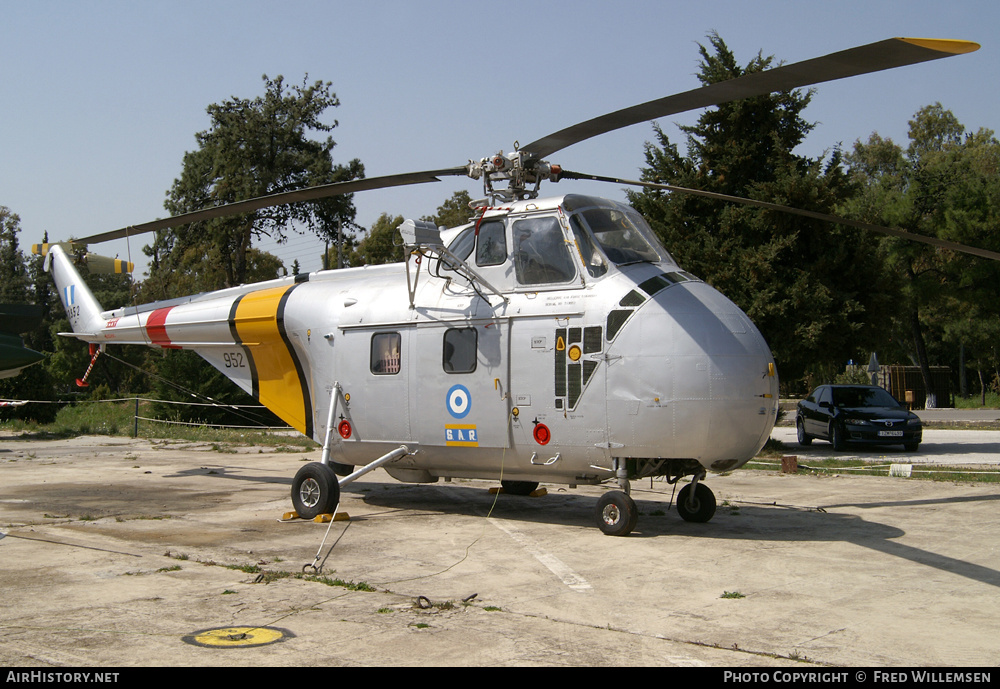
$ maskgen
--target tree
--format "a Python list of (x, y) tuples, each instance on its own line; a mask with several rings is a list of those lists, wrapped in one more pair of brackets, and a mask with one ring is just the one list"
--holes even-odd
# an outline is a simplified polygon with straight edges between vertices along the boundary
[(454, 228), (468, 223), (475, 214), (475, 210), (471, 208), (472, 199), (467, 191), (461, 190), (453, 193), (453, 195), (439, 206), (435, 215), (431, 216), (424, 216), (421, 220), (435, 223), (438, 227)]
[[(402, 262), (404, 255), (401, 239), (397, 231), (405, 219), (401, 216), (392, 216), (384, 212), (375, 222), (365, 236), (350, 253), (350, 265), (355, 266)], [(475, 212), (470, 206), (471, 198), (467, 190), (456, 191), (438, 207), (436, 214), (422, 217), (422, 221), (431, 222), (439, 227), (452, 228), (467, 224)]]
[(19, 246), (20, 217), (5, 206), (0, 206), (0, 303), (27, 303), (29, 299), (29, 291), (30, 283), (26, 268), (25, 257)]
[[(19, 245), (20, 217), (5, 206), (0, 206), (0, 303), (11, 304), (22, 304), (35, 303), (32, 284), (27, 267), (26, 259)], [(0, 398), (30, 400), (41, 402), (17, 407), (7, 407), (0, 409), (0, 420), (15, 418), (48, 422), (54, 419), (57, 409), (56, 405), (44, 403), (53, 399), (53, 381), (43, 361), (22, 370), (17, 376), (0, 379)], [(24, 335), (24, 342), (30, 348), (40, 350), (33, 340), (40, 327)]]
[[(42, 308), (42, 323), (36, 330), (25, 334), (25, 343), (31, 348), (41, 352), (53, 351), (54, 344), (50, 329), (53, 317), (52, 308), (60, 309), (60, 302), (54, 291), (54, 286), (51, 278), (44, 270), (44, 257), (40, 256), (26, 257), (27, 265), (27, 273), (33, 295), (33, 302)], [(48, 243), (48, 233), (44, 232), (42, 243)]]
[[(866, 142), (857, 141), (848, 159), (851, 174), (861, 191), (856, 198), (844, 204), (844, 211), (854, 217), (896, 226), (908, 231), (995, 250), (1000, 246), (1000, 174), (1000, 147), (992, 131), (983, 129), (969, 134), (955, 116), (938, 103), (919, 110), (909, 124), (909, 144), (906, 149), (873, 133)], [(920, 368), (928, 396), (927, 407), (938, 406), (930, 381), (930, 358), (947, 356), (939, 346), (948, 341), (955, 350), (964, 345), (978, 371), (997, 365), (996, 339), (1000, 331), (1000, 318), (994, 306), (1000, 302), (1000, 269), (996, 262), (917, 244), (887, 239), (882, 242), (888, 271), (903, 288), (895, 326), (909, 345), (905, 350)]]
[[(340, 104), (328, 81), (287, 88), (282, 76), (271, 80), (264, 74), (265, 94), (252, 100), (234, 98), (207, 107), (212, 127), (195, 135), (199, 148), (184, 155), (182, 174), (173, 184), (165, 205), (171, 215), (297, 189), (364, 177), (363, 165), (356, 158), (345, 165), (333, 164), (332, 151), (336, 144), (330, 136), (319, 142), (308, 137), (313, 132), (330, 132), (338, 123), (327, 124), (322, 119), (327, 110)], [(264, 235), (283, 242), (294, 223), (308, 228), (323, 238), (335, 237), (338, 223), (349, 224), (356, 214), (350, 194), (321, 200), (288, 204), (237, 216), (226, 217), (160, 232), (146, 253), (152, 257), (151, 278), (161, 271), (168, 275), (179, 272), (200, 273), (201, 287), (209, 289), (239, 285), (249, 281), (266, 261), (252, 250), (252, 243)]]
[[(809, 377), (828, 379), (851, 358), (863, 357), (878, 337), (878, 321), (887, 312), (889, 288), (881, 281), (874, 240), (856, 231), (792, 215), (692, 196), (649, 189), (628, 194), (631, 204), (643, 214), (679, 263), (726, 294), (752, 318), (771, 346), (785, 385)], [(680, 127), (686, 135), (687, 155), (682, 155), (659, 126), (654, 129), (656, 143), (647, 143), (642, 179), (766, 201), (828, 213), (851, 192), (838, 152), (816, 159), (796, 155), (793, 150), (814, 127), (801, 117), (813, 92), (792, 91), (733, 101), (705, 111), (696, 125)], [(701, 45), (700, 81), (706, 85), (765, 69), (774, 61), (759, 54), (742, 68), (719, 35), (711, 34), (709, 47)]]
[(400, 262), (404, 260), (403, 248), (397, 230), (404, 221), (402, 216), (393, 217), (386, 213), (382, 213), (372, 226), (367, 235), (357, 246), (350, 256), (350, 265), (355, 266), (370, 265)]

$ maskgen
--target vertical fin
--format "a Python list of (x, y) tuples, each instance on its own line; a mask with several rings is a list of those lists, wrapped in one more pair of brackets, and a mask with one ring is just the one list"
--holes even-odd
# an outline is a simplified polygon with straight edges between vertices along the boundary
[(105, 324), (101, 316), (102, 308), (73, 264), (72, 260), (59, 245), (51, 245), (48, 249), (46, 265), (53, 277), (73, 332), (79, 335), (96, 336)]

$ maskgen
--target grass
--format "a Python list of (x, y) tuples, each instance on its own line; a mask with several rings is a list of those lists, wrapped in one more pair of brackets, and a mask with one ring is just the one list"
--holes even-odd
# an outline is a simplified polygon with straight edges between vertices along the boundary
[[(889, 476), (890, 464), (912, 464), (903, 457), (899, 457), (899, 461), (893, 462), (882, 456), (873, 461), (854, 457), (842, 459), (808, 459), (805, 464), (801, 456), (798, 465), (799, 473), (864, 475), (871, 476)], [(985, 465), (974, 467), (913, 464), (911, 478), (915, 479), (957, 482), (1000, 483), (1000, 467)], [(762, 454), (744, 465), (744, 469), (768, 471), (780, 471), (780, 462)], [(789, 449), (777, 455), (794, 453), (793, 449)]]
[(992, 409), (996, 409), (1000, 408), (1000, 393), (988, 391), (985, 396), (985, 405), (981, 404), (982, 400), (978, 394), (963, 398), (957, 395), (954, 399), (955, 408), (964, 409), (977, 409), (981, 408)]
[[(135, 400), (86, 402), (61, 407), (52, 423), (46, 424), (17, 420), (11, 420), (0, 423), (0, 429), (42, 439), (55, 439), (89, 435), (103, 435), (123, 437), (132, 437), (135, 426)], [(259, 445), (274, 447), (283, 452), (302, 452), (316, 449), (319, 445), (310, 439), (295, 433), (277, 433), (263, 429), (244, 428), (232, 429), (169, 424), (140, 420), (138, 424), (138, 436), (147, 439), (166, 439), (205, 443), (219, 452), (233, 452), (233, 447)], [(139, 416), (152, 417), (151, 402), (140, 401)]]

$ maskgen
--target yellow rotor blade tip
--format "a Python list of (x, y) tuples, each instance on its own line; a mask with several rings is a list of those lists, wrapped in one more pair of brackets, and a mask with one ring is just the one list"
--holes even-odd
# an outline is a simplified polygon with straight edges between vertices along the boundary
[(926, 48), (934, 51), (952, 54), (962, 54), (974, 52), (980, 48), (980, 44), (972, 41), (951, 39), (909, 38), (901, 37), (898, 39), (908, 43)]

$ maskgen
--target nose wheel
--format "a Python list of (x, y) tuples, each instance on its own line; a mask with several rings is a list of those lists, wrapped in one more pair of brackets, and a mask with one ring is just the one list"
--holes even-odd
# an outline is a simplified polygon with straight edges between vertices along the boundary
[(683, 487), (678, 494), (677, 508), (680, 515), (685, 521), (702, 523), (710, 520), (716, 511), (716, 499), (711, 489), (699, 482), (694, 482)]

